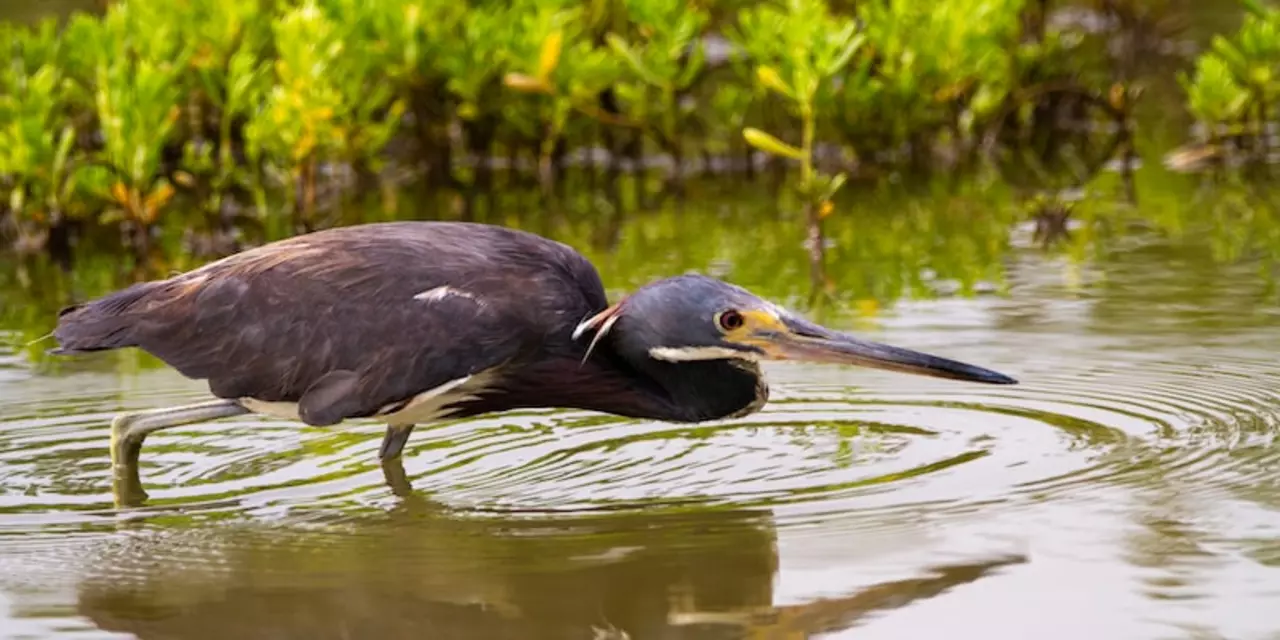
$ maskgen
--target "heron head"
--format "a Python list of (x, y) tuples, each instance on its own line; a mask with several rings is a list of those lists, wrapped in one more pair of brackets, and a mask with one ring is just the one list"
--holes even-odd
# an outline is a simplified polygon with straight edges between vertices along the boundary
[(641, 288), (609, 308), (583, 321), (573, 333), (579, 339), (588, 331), (594, 331), (592, 346), (606, 335), (611, 335), (615, 348), (628, 357), (641, 356), (665, 362), (720, 360), (789, 360), (862, 366), (927, 376), (993, 384), (1017, 384), (1013, 378), (991, 370), (919, 352), (864, 340), (820, 326), (734, 285), (708, 276), (684, 275), (657, 281)]

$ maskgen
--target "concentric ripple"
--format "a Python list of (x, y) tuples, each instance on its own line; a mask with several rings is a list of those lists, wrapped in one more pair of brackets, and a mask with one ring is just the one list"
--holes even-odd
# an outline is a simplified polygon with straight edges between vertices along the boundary
[[(1280, 456), (1272, 445), (1280, 423), (1280, 363), (1220, 349), (1209, 355), (1196, 352), (1114, 358), (1104, 367), (1056, 364), (1022, 374), (1025, 383), (1011, 387), (968, 385), (882, 374), (782, 365), (772, 368), (773, 399), (764, 412), (739, 421), (693, 425), (644, 422), (580, 412), (526, 411), (418, 429), (406, 450), (403, 470), (415, 490), (449, 505), (479, 512), (524, 514), (632, 510), (698, 502), (773, 509), (794, 523), (817, 522), (833, 514), (877, 514), (927, 505), (936, 512), (987, 504), (1083, 497), (1118, 486), (1177, 486), (1179, 491), (1247, 493), (1274, 481), (1267, 472)], [(396, 500), (375, 455), (382, 428), (369, 424), (320, 429), (250, 416), (155, 433), (145, 443), (141, 476), (154, 509), (180, 509), (185, 515), (271, 517), (293, 514), (335, 514)], [(109, 420), (118, 411), (201, 400), (200, 389), (166, 372), (150, 372), (127, 393), (128, 403), (98, 378), (41, 380), (8, 392), (0, 433), (0, 533), (115, 521), (107, 446)]]

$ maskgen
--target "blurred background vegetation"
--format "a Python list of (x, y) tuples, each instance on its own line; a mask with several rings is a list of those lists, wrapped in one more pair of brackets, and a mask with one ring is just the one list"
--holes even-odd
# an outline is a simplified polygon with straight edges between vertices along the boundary
[(796, 293), (780, 282), (805, 282), (808, 300), (837, 298), (865, 311), (905, 293), (998, 290), (1000, 257), (1013, 229), (1026, 228), (1037, 243), (1079, 253), (1117, 226), (1139, 224), (1187, 234), (1202, 224), (1223, 235), (1220, 254), (1228, 258), (1280, 249), (1265, 185), (1275, 153), (1273, 117), (1280, 104), (1280, 13), (1257, 0), (699, 0), (453, 0), (63, 0), (0, 5), (0, 242), (2, 314), (36, 316), (71, 296), (95, 293), (129, 279), (161, 275), (279, 237), (333, 225), (392, 218), (468, 219), (524, 226), (581, 245), (621, 287), (659, 273), (718, 264), (775, 295)]

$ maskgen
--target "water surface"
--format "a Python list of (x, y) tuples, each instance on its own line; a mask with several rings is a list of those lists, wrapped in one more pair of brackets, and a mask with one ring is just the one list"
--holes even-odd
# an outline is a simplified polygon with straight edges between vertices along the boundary
[[(1279, 513), (1280, 307), (1257, 252), (1224, 260), (1222, 238), (1129, 230), (1088, 253), (1030, 247), (1021, 229), (979, 268), (955, 257), (984, 244), (978, 228), (939, 242), (926, 276), (899, 277), (898, 285), (930, 281), (943, 295), (901, 301), (870, 316), (837, 313), (830, 321), (864, 336), (989, 366), (1024, 381), (1013, 387), (978, 386), (862, 370), (780, 364), (768, 367), (774, 401), (749, 419), (690, 427), (567, 411), (522, 411), (418, 429), (406, 449), (402, 477), (375, 460), (381, 429), (372, 423), (321, 429), (249, 416), (153, 434), (145, 444), (141, 476), (150, 500), (133, 509), (115, 504), (106, 446), (108, 421), (116, 412), (203, 399), (203, 386), (127, 355), (103, 355), (52, 368), (21, 353), (0, 356), (0, 624), (13, 637), (266, 638), (681, 638), (926, 637), (954, 629), (978, 629), (985, 638), (1280, 638)], [(718, 256), (675, 251), (684, 258), (654, 270), (721, 269), (746, 286), (779, 292), (763, 261), (770, 256), (747, 225), (722, 225)], [(876, 243), (852, 241), (836, 270), (855, 282), (902, 265), (855, 267)], [(660, 220), (638, 225), (607, 265), (622, 261)], [(648, 275), (605, 272), (607, 281), (623, 287)], [(36, 314), (24, 337), (47, 331)], [(976, 290), (974, 297), (945, 295), (957, 287)]]

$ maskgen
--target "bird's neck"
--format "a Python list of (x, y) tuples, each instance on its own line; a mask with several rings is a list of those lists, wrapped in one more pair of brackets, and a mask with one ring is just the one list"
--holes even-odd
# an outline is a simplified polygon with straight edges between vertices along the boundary
[(759, 410), (768, 399), (768, 388), (762, 373), (756, 364), (747, 361), (725, 360), (694, 361), (675, 363), (651, 360), (638, 368), (657, 383), (667, 398), (669, 414), (659, 419), (686, 422), (698, 422), (745, 416)]
[(559, 407), (601, 412), (627, 417), (676, 422), (699, 422), (742, 416), (758, 410), (767, 399), (768, 390), (758, 369), (747, 363), (716, 361), (669, 363), (650, 359), (637, 363), (631, 363), (614, 353), (601, 349), (584, 362), (570, 357), (557, 357), (505, 372), (500, 389), (488, 398), (458, 406), (457, 417), (490, 411), (532, 407)]
[(646, 357), (636, 360), (624, 358), (615, 352), (601, 350), (601, 354), (590, 359), (584, 374), (592, 379), (583, 381), (584, 388), (599, 390), (584, 400), (584, 408), (626, 416), (676, 422), (700, 422), (742, 416), (758, 410), (767, 399), (768, 389), (758, 368), (752, 363), (723, 360), (679, 362), (666, 362)]

